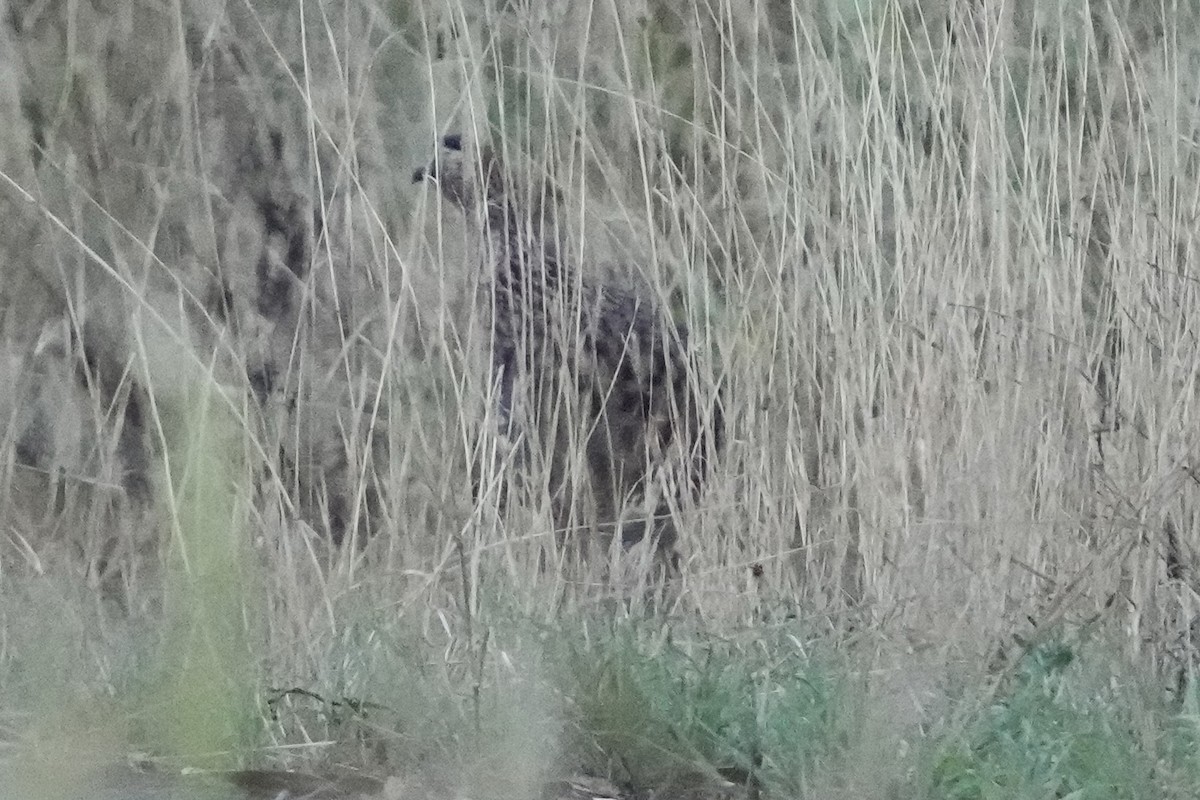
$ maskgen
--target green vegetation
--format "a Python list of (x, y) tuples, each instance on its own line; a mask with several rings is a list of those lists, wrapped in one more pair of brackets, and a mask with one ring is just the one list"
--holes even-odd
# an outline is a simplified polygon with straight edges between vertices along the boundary
[[(547, 3), (33, 2), (0, 0), (0, 630), (0, 797), (76, 798), (108, 764), (145, 763), (165, 777), (184, 769), (275, 768), (402, 778), (411, 796), (535, 798), (552, 782), (591, 774), (632, 795), (665, 798), (1194, 798), (1200, 794), (1196, 435), (1200, 227), (1200, 10), (1167, 4), (861, 2)], [(572, 532), (556, 531), (538, 463), (520, 464), (496, 435), (473, 238), (459, 216), (410, 179), (448, 129), (497, 145), (533, 188), (551, 180), (581, 269), (651, 290), (690, 328), (704, 396), (723, 395), (729, 443), (699, 504), (680, 510), (681, 575), (661, 585), (632, 551), (577, 561)]]

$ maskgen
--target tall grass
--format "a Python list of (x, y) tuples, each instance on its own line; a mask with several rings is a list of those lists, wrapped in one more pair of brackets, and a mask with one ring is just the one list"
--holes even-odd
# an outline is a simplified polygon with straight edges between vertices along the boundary
[[(691, 329), (701, 393), (724, 398), (728, 444), (701, 500), (681, 509), (683, 569), (637, 634), (652, 639), (670, 626), (741, 642), (718, 656), (740, 683), (720, 690), (736, 710), (770, 694), (743, 665), (792, 657), (791, 644), (756, 645), (746, 631), (778, 631), (846, 653), (860, 702), (892, 707), (908, 689), (932, 696), (895, 717), (833, 702), (884, 741), (912, 742), (946, 728), (962, 748), (926, 764), (929, 796), (989, 796), (953, 764), (1004, 783), (1013, 710), (1042, 700), (1013, 700), (970, 730), (949, 707), (1004, 696), (1004, 681), (1051, 641), (1099, 630), (1103, 668), (1140, 670), (1159, 697), (1184, 707), (1194, 669), (1196, 286), (1198, 19), (1190, 5), (1038, 3), (1029, 7), (890, 1), (807, 5), (737, 0), (692, 4), (317, 3), (0, 4), (0, 8), (0, 197), (4, 283), (0, 288), (0, 515), (7, 525), (0, 559), (2, 707), (24, 715), (29, 659), (43, 659), (22, 626), (69, 630), (53, 686), (76, 685), (84, 696), (134, 697), (143, 649), (201, 573), (178, 556), (183, 528), (223, 545), (210, 570), (254, 576), (211, 591), (237, 689), (191, 687), (263, 714), (242, 762), (440, 765), (484, 782), (495, 759), (516, 765), (508, 790), (516, 797), (548, 770), (581, 760), (565, 733), (587, 698), (543, 662), (548, 641), (562, 641), (647, 681), (624, 707), (696, 712), (682, 746), (690, 775), (771, 773), (778, 793), (819, 792), (807, 766), (765, 766), (741, 732), (727, 748), (704, 738), (731, 721), (690, 694), (720, 677), (651, 676), (663, 652), (619, 637), (595, 645), (580, 620), (640, 613), (643, 593), (613, 578), (620, 570), (557, 566), (552, 512), (537, 491), (503, 505), (494, 474), (472, 491), (472, 465), (507, 463), (490, 414), (476, 247), (457, 213), (408, 180), (446, 129), (495, 144), (534, 186), (552, 178), (574, 259), (587, 274), (642, 286)], [(195, 463), (215, 494), (189, 511), (169, 499), (195, 439), (163, 436), (200, 395), (220, 421), (209, 461)], [(182, 365), (206, 374), (201, 382), (167, 402), (161, 370)], [(515, 724), (528, 764), (484, 733)], [(1166, 779), (1138, 764), (1122, 773), (1161, 786)], [(1097, 756), (1130, 744), (1106, 728)], [(116, 739), (145, 747), (145, 735), (122, 723)], [(69, 585), (66, 616), (43, 599)], [(1060, 727), (1092, 731), (1077, 708)], [(609, 757), (627, 744), (594, 744)], [(592, 722), (613, 709), (600, 697)]]

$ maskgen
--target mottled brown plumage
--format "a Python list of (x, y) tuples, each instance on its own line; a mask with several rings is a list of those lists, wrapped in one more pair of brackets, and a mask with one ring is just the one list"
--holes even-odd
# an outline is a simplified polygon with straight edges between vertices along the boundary
[[(505, 167), (490, 149), (471, 159), (458, 136), (446, 136), (435, 162), (414, 174), (414, 181), (435, 180), (444, 198), (459, 206), (481, 231), (491, 282), (486, 296), (491, 318), (493, 379), (503, 431), (547, 462), (560, 521), (568, 516), (571, 495), (590, 498), (594, 523), (607, 535), (619, 530), (625, 545), (642, 540), (649, 526), (666, 561), (674, 563), (675, 529), (666, 497), (655, 491), (656, 481), (672, 484), (676, 499), (698, 492), (721, 438), (723, 424), (718, 404), (705, 405), (696, 393), (685, 328), (675, 324), (655, 300), (622, 287), (592, 282), (561, 259), (553, 205), (547, 192), (522, 205), (511, 189)], [(585, 455), (586, 475), (571, 474), (570, 465), (574, 452)]]

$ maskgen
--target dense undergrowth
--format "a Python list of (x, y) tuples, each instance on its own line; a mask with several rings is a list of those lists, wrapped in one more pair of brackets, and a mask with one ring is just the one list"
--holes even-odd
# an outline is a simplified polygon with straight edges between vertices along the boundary
[[(34, 798), (73, 797), (103, 763), (150, 763), (159, 774), (251, 766), (403, 776), (432, 797), (538, 797), (547, 784), (588, 773), (635, 797), (1184, 798), (1197, 796), (1195, 436), (1200, 15), (1188, 5), (1038, 2), (1019, 7), (933, 2), (626, 4), (0, 2), (0, 521), (0, 780)], [(653, 581), (627, 552), (581, 565), (565, 556), (536, 466), (501, 503), (502, 480), (480, 480), (479, 464), (509, 464), (495, 433), (474, 239), (457, 214), (410, 180), (447, 129), (501, 147), (534, 186), (550, 179), (581, 270), (651, 292), (688, 328), (703, 370), (697, 389), (725, 403), (728, 443), (698, 503), (679, 510), (681, 571), (667, 586)]]

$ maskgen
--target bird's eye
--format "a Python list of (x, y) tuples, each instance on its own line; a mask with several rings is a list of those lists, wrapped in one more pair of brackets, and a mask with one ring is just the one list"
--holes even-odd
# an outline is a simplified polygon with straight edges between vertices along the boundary
[(461, 134), (449, 134), (444, 137), (443, 143), (446, 148), (453, 151), (461, 151), (462, 147)]

